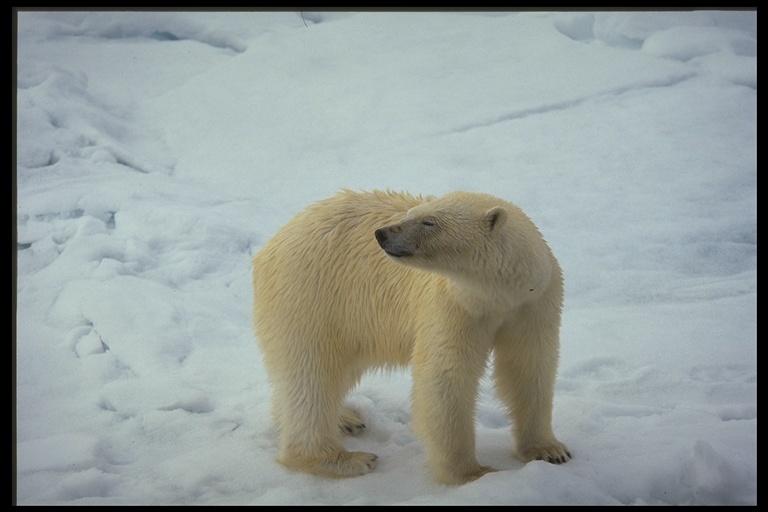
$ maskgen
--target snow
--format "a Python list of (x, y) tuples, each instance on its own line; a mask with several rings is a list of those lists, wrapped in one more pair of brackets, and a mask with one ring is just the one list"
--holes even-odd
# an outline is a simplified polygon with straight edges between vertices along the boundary
[[(358, 12), (145, 12), (17, 12), (16, 169), (15, 496), (18, 504), (636, 504), (756, 504), (756, 10), (670, 12)], [(368, 374), (348, 399), (366, 417), (367, 432), (345, 444), (379, 455), (378, 470), (361, 478), (328, 480), (288, 471), (275, 462), (277, 443), (269, 412), (269, 386), (251, 328), (250, 259), (273, 233), (302, 207), (342, 189), (391, 189), (435, 195), (458, 189), (493, 193), (521, 206), (538, 225), (564, 268), (567, 290), (553, 428), (575, 457), (563, 466), (514, 460), (509, 424), (487, 378), (483, 379), (477, 415), (477, 458), (501, 470), (458, 488), (434, 485), (426, 478), (423, 449), (410, 430), (410, 377), (407, 370)]]

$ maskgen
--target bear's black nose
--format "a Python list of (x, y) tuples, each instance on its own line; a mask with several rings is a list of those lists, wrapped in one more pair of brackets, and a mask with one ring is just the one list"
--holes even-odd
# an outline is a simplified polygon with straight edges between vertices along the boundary
[(388, 238), (387, 234), (385, 230), (380, 228), (375, 231), (375, 236), (380, 245), (381, 244), (384, 243), (387, 239)]

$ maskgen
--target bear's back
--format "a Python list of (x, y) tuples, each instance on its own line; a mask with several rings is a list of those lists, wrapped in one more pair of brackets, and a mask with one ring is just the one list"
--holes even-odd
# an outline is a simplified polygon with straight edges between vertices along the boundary
[[(330, 198), (313, 203), (297, 214), (271, 238), (253, 259), (254, 311), (255, 327), (260, 338), (335, 338), (338, 343), (359, 345), (359, 349), (377, 351), (387, 345), (389, 355), (397, 354), (397, 363), (404, 364), (404, 356), (408, 358), (413, 326), (403, 325), (402, 318), (409, 318), (404, 309), (409, 302), (405, 297), (424, 287), (423, 282), (432, 278), (425, 273), (393, 263), (379, 247), (374, 236), (375, 230), (402, 218), (409, 209), (423, 202), (424, 198), (403, 193), (379, 191), (361, 192), (344, 190)], [(369, 339), (373, 335), (382, 339)]]

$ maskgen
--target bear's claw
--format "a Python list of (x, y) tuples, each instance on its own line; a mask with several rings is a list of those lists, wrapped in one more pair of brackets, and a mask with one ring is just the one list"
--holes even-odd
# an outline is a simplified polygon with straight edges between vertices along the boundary
[(571, 452), (560, 443), (555, 444), (557, 445), (545, 447), (530, 448), (524, 451), (521, 458), (525, 461), (531, 461), (536, 460), (545, 461), (554, 464), (563, 464), (572, 458)]
[(340, 415), (340, 423), (339, 427), (342, 433), (346, 435), (358, 435), (367, 427), (362, 421), (359, 414), (355, 410), (348, 407), (344, 407)]

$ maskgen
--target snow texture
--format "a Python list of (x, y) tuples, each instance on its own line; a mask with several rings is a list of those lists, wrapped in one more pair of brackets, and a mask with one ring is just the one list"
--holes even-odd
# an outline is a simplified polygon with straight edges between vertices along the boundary
[[(574, 12), (67, 12), (21, 11), (17, 13), (16, 167), (15, 490), (18, 504), (101, 505), (141, 504), (632, 504), (756, 504), (756, 11)], [(269, 411), (269, 386), (251, 328), (250, 258), (298, 209), (342, 189), (391, 189), (435, 195), (458, 189), (492, 193), (520, 205), (539, 226), (564, 268), (567, 289), (553, 427), (575, 458), (563, 466), (515, 461), (509, 422), (485, 377), (477, 413), (477, 458), (502, 470), (460, 487), (437, 487), (426, 478), (423, 449), (410, 431), (409, 371), (368, 374), (348, 398), (364, 415), (368, 431), (346, 445), (380, 455), (378, 469), (362, 478), (328, 480), (288, 471), (276, 463), (277, 442)]]

